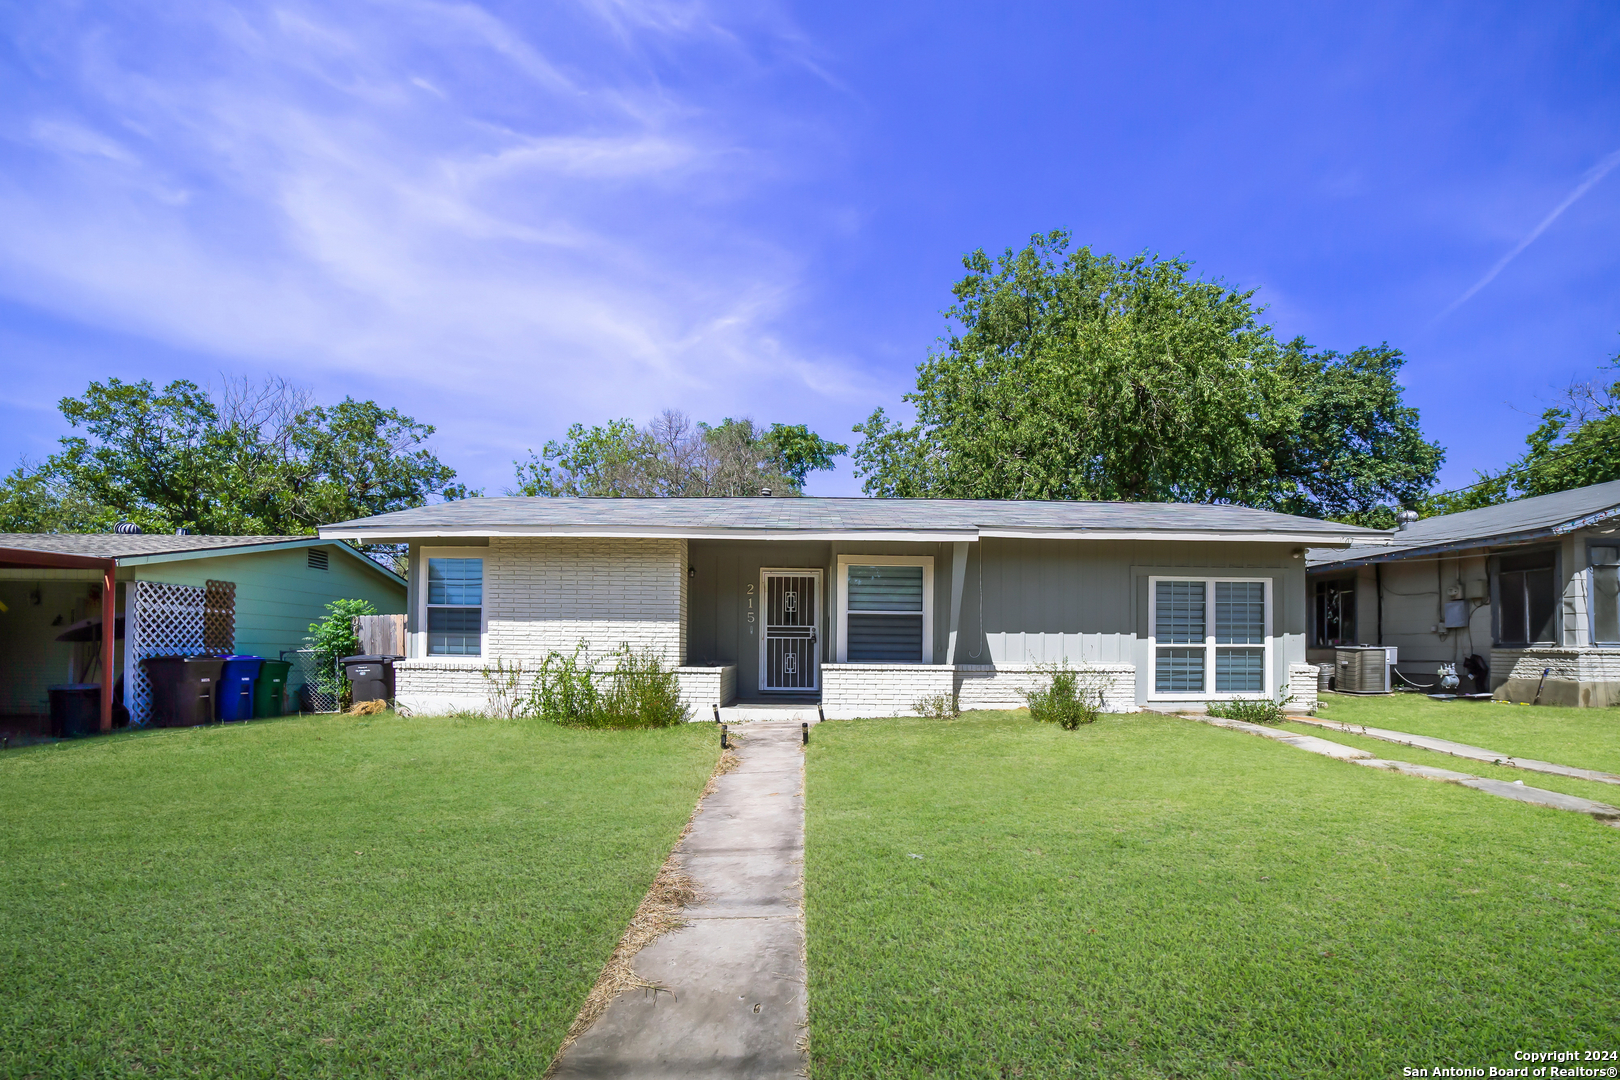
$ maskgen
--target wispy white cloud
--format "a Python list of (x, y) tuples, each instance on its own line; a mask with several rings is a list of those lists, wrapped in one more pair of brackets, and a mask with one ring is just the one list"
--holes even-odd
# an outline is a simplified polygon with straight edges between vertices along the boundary
[(99, 18), (41, 64), (73, 85), (72, 106), (5, 125), (26, 135), (0, 144), (0, 295), (66, 317), (215, 358), (217, 368), (269, 366), (317, 381), (372, 375), (377, 397), (423, 397), (449, 410), (428, 417), (473, 443), (535, 442), (575, 419), (649, 415), (665, 405), (803, 416), (806, 400), (838, 400), (873, 390), (857, 365), (797, 351), (777, 324), (798, 301), (804, 267), (793, 250), (739, 224), (736, 207), (769, 197), (769, 185), (814, 165), (816, 147), (770, 143), (768, 117), (722, 115), (678, 88), (639, 54), (691, 34), (732, 49), (710, 11), (672, 7), (616, 10), (610, 34), (594, 10), (543, 34), (519, 29), (471, 3), (407, 2), (345, 9), (287, 3), (260, 9), (208, 4), (131, 12), (126, 23)]
[(71, 121), (41, 117), (34, 119), (30, 125), (30, 134), (35, 142), (49, 149), (70, 154), (102, 157), (126, 165), (137, 164), (135, 157), (116, 140)]
[(1620, 150), (1608, 155), (1586, 173), (1580, 181), (1556, 207), (1475, 283), (1437, 315), (1433, 321), (1437, 323), (1445, 318), (1492, 282), (1505, 268), (1537, 239), (1575, 203), (1620, 163)]

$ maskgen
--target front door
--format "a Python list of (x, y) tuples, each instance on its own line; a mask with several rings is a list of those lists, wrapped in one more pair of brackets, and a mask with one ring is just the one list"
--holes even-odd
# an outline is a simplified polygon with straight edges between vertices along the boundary
[(763, 570), (763, 633), (761, 638), (760, 689), (770, 691), (815, 691), (819, 685), (819, 640), (818, 625), (821, 570)]

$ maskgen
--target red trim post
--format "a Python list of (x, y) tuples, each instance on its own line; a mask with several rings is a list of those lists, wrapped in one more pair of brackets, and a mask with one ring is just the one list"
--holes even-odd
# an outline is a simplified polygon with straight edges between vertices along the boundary
[(106, 733), (112, 730), (112, 716), (116, 630), (116, 562), (109, 561), (105, 566), (103, 577), (101, 635), (101, 663), (102, 669), (100, 711), (100, 731)]

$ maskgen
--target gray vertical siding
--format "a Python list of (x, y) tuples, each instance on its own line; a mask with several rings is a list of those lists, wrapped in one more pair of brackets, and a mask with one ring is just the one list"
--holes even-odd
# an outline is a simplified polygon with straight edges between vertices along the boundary
[[(830, 543), (813, 541), (691, 541), (688, 545), (688, 563), (696, 572), (690, 580), (687, 645), (687, 662), (694, 666), (737, 665), (737, 692), (745, 700), (758, 697), (759, 671), (758, 663), (760, 602), (758, 591), (763, 568), (822, 569), (825, 593), (832, 589), (832, 560)], [(825, 594), (821, 600), (820, 631), (823, 663), (833, 653), (831, 607)], [(749, 584), (755, 585), (753, 623), (747, 622)]]
[(962, 610), (962, 663), (1127, 662), (1146, 665), (1147, 579), (1153, 575), (1234, 573), (1272, 577), (1278, 677), (1284, 676), (1288, 660), (1302, 660), (1306, 622), (1303, 560), (1291, 557), (1295, 547), (1287, 544), (1156, 541), (1093, 541), (986, 539), (970, 547)]
[[(1123, 662), (1138, 665), (1138, 697), (1147, 698), (1147, 578), (1159, 574), (1235, 572), (1272, 578), (1274, 647), (1271, 686), (1287, 682), (1287, 663), (1304, 661), (1308, 611), (1303, 559), (1294, 558), (1295, 544), (1147, 541), (1089, 541), (992, 538), (969, 544), (961, 609), (957, 663), (968, 664)], [(822, 614), (823, 661), (837, 656), (836, 564), (838, 555), (928, 555), (934, 557), (933, 657), (948, 663), (952, 547), (950, 543), (691, 542), (690, 559), (698, 573), (692, 583), (688, 654), (692, 665), (738, 664), (739, 694), (745, 698), (758, 694), (757, 625), (746, 624), (746, 584), (757, 583), (762, 566), (822, 568), (826, 585)]]

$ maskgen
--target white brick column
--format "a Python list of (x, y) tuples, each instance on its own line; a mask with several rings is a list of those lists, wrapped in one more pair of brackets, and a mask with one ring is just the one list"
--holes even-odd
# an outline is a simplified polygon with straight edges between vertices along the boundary
[(1314, 714), (1319, 704), (1318, 697), (1320, 670), (1317, 664), (1293, 663), (1288, 665), (1288, 693), (1293, 699), (1289, 706), (1291, 711), (1301, 711)]

